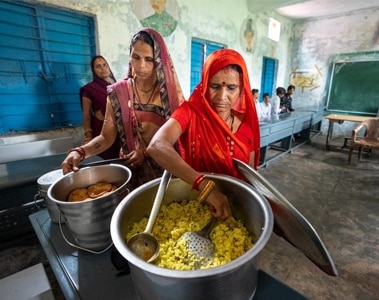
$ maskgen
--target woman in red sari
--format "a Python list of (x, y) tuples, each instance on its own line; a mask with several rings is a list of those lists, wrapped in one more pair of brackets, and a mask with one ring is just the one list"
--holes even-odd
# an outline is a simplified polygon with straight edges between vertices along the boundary
[(149, 28), (144, 28), (133, 36), (130, 47), (130, 60), (128, 77), (108, 87), (108, 98), (104, 124), (100, 135), (81, 147), (70, 149), (67, 157), (62, 163), (63, 172), (77, 171), (81, 160), (101, 152), (108, 148), (118, 136), (122, 145), (122, 156), (128, 158), (126, 163), (131, 169), (133, 174), (131, 184), (133, 188), (162, 175), (163, 169), (152, 159), (146, 154), (146, 148), (155, 132), (164, 124), (171, 114), (184, 100), (172, 61), (162, 36), (154, 30)]
[[(203, 67), (202, 80), (196, 88), (188, 101), (183, 103), (173, 114), (169, 120), (160, 128), (151, 141), (147, 151), (161, 166), (176, 176), (193, 185), (193, 188), (204, 192), (206, 202), (211, 206), (212, 214), (216, 217), (227, 217), (231, 215), (230, 207), (226, 196), (216, 190), (209, 180), (203, 176), (202, 172), (210, 172), (224, 174), (242, 178), (233, 163), (233, 158), (237, 158), (257, 169), (259, 161), (260, 138), (259, 123), (256, 110), (251, 92), (246, 65), (241, 55), (236, 51), (229, 49), (222, 49), (214, 52), (209, 56)], [(178, 141), (180, 154), (176, 152), (174, 146)]]

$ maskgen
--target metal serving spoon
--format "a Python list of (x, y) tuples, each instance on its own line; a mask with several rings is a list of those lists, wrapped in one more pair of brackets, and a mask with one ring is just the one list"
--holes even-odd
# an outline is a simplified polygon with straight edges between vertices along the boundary
[(191, 252), (195, 261), (195, 269), (199, 269), (204, 266), (210, 263), (213, 259), (214, 250), (214, 246), (212, 241), (209, 237), (209, 235), (212, 231), (217, 221), (217, 218), (212, 217), (208, 224), (201, 229), (200, 231), (196, 232), (187, 232), (183, 234), (179, 239), (186, 239), (186, 246), (187, 250)]
[(153, 227), (161, 205), (165, 193), (172, 176), (171, 174), (165, 170), (162, 177), (153, 205), (149, 219), (146, 228), (144, 232), (135, 234), (127, 241), (127, 245), (131, 251), (139, 257), (147, 262), (152, 262), (158, 257), (160, 249), (159, 242), (151, 233)]

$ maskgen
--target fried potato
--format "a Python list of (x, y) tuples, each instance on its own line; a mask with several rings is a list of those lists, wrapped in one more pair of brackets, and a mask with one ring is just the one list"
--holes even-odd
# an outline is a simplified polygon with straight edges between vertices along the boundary
[(68, 202), (77, 202), (85, 200), (89, 197), (88, 193), (86, 188), (79, 188), (77, 189), (73, 189), (75, 190), (71, 191), (68, 197)]
[(88, 196), (92, 198), (96, 198), (101, 196), (108, 192), (110, 192), (112, 188), (112, 184), (104, 182), (101, 182), (97, 183), (88, 187)]

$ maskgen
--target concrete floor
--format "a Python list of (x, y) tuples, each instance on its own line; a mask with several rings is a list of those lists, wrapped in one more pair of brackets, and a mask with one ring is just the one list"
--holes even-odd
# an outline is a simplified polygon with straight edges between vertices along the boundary
[[(324, 273), (299, 251), (274, 234), (260, 255), (258, 261), (258, 266), (268, 273), (311, 299), (356, 299), (365, 300), (378, 299), (379, 267), (379, 157), (377, 150), (358, 162), (355, 153), (351, 165), (347, 165), (347, 150), (337, 151), (324, 151), (325, 136), (320, 135), (312, 139), (312, 143), (304, 145), (291, 153), (269, 163), (267, 167), (260, 170), (261, 174), (283, 194), (308, 220), (316, 230), (323, 241), (335, 263), (339, 276), (335, 278)], [(57, 300), (64, 299), (51, 269), (36, 236), (32, 233), (7, 243), (0, 244), (0, 279), (40, 262), (43, 263)]]

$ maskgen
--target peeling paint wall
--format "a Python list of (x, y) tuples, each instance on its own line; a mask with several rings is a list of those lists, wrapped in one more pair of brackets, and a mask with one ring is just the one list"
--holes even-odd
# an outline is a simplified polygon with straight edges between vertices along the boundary
[[(273, 13), (250, 14), (245, 0), (167, 0), (167, 7), (171, 1), (176, 1), (179, 12), (178, 24), (174, 32), (165, 39), (173, 60), (185, 97), (189, 98), (190, 90), (190, 56), (191, 38), (193, 37), (225, 44), (230, 48), (239, 51), (245, 59), (249, 72), (250, 81), (252, 87), (260, 88), (261, 81), (262, 57), (266, 56), (278, 59), (279, 65), (277, 85), (287, 86), (288, 82), (286, 74), (292, 23), (287, 19)], [(28, 3), (37, 3), (87, 14), (95, 18), (98, 52), (106, 58), (116, 78), (120, 80), (126, 76), (128, 67), (129, 55), (129, 44), (133, 34), (143, 27), (132, 9), (132, 2), (149, 3), (149, 0), (41, 0), (32, 0)], [(246, 18), (252, 18), (257, 30), (257, 45), (254, 53), (246, 53), (240, 44), (241, 25)], [(267, 38), (269, 17), (273, 17), (282, 23), (282, 30), (279, 44)], [(33, 138), (28, 135), (27, 140), (46, 138), (46, 134), (36, 133)], [(82, 134), (80, 128), (75, 139), (76, 143), (80, 143)], [(25, 137), (12, 138), (12, 142), (21, 140)], [(47, 133), (53, 137), (54, 130)], [(2, 143), (8, 143), (4, 137)]]
[[(298, 90), (293, 98), (294, 107), (325, 104), (326, 103), (327, 91), (326, 83), (328, 76), (329, 61), (332, 56), (344, 53), (350, 53), (372, 51), (379, 51), (378, 35), (379, 27), (379, 9), (373, 10), (365, 10), (349, 14), (342, 15), (331, 18), (326, 18), (294, 23), (290, 44), (290, 60), (288, 72), (288, 77), (291, 72), (295, 68), (312, 71), (316, 70), (315, 66), (317, 66), (322, 74), (319, 78), (319, 87), (312, 90), (306, 89), (302, 92)], [(350, 126), (346, 132), (351, 135)]]
[[(240, 52), (244, 57), (248, 67), (251, 86), (259, 89), (261, 82), (262, 56), (277, 58), (279, 62), (278, 68), (277, 85), (286, 87), (289, 83), (294, 72), (305, 72), (308, 77), (316, 76), (317, 83), (312, 86), (303, 88), (297, 88), (293, 101), (294, 108), (324, 104), (326, 100), (326, 83), (328, 75), (328, 62), (331, 56), (342, 53), (346, 53), (379, 50), (378, 38), (379, 34), (379, 10), (365, 10), (350, 14), (341, 15), (330, 18), (324, 18), (293, 22), (273, 12), (254, 14), (249, 11), (245, 0), (166, 0), (169, 2), (175, 1), (179, 11), (178, 25), (174, 32), (165, 39), (174, 62), (185, 97), (189, 97), (190, 83), (190, 56), (191, 38), (193, 37), (221, 43)], [(64, 0), (32, 0), (28, 2), (48, 5), (91, 15), (95, 17), (98, 53), (105, 56), (118, 80), (126, 76), (129, 58), (129, 42), (134, 33), (143, 27), (132, 9), (132, 2), (146, 2), (150, 0)], [(257, 31), (255, 52), (251, 53), (245, 52), (240, 43), (241, 26), (247, 18), (251, 18)], [(267, 38), (269, 20), (270, 16), (281, 22), (281, 33), (279, 42), (275, 42)], [(44, 139), (48, 136), (55, 137), (55, 130), (44, 133), (30, 134), (24, 139), (31, 140)], [(82, 133), (80, 127), (75, 132), (75, 142), (80, 143)], [(346, 124), (344, 131), (350, 135), (352, 124)], [(21, 140), (25, 137), (11, 138), (11, 143)], [(57, 135), (62, 136), (66, 129), (57, 131)], [(67, 129), (68, 134), (72, 134), (72, 129)], [(4, 137), (2, 143), (8, 143)]]
[[(171, 35), (164, 37), (174, 62), (185, 96), (189, 97), (190, 83), (190, 56), (191, 38), (193, 37), (221, 43), (240, 52), (245, 58), (249, 71), (252, 86), (260, 88), (261, 78), (262, 56), (274, 57), (279, 60), (278, 84), (285, 85), (285, 71), (288, 58), (288, 48), (291, 29), (291, 21), (277, 15), (269, 13), (253, 15), (248, 12), (245, 0), (190, 0), (168, 0), (168, 5), (170, 1), (176, 1), (179, 11), (179, 16), (177, 28)], [(33, 0), (37, 3), (43, 3), (95, 16), (97, 26), (98, 48), (98, 53), (106, 57), (118, 79), (122, 78), (126, 75), (129, 56), (129, 43), (131, 38), (142, 26), (132, 9), (131, 1), (109, 0), (76, 1), (72, 0), (63, 1), (59, 0)], [(241, 47), (239, 41), (242, 21), (248, 17), (252, 18), (257, 28), (257, 50), (252, 54), (246, 53)], [(280, 43), (267, 39), (269, 17), (274, 17), (283, 23)], [(149, 0), (136, 0), (136, 2), (149, 3)]]

